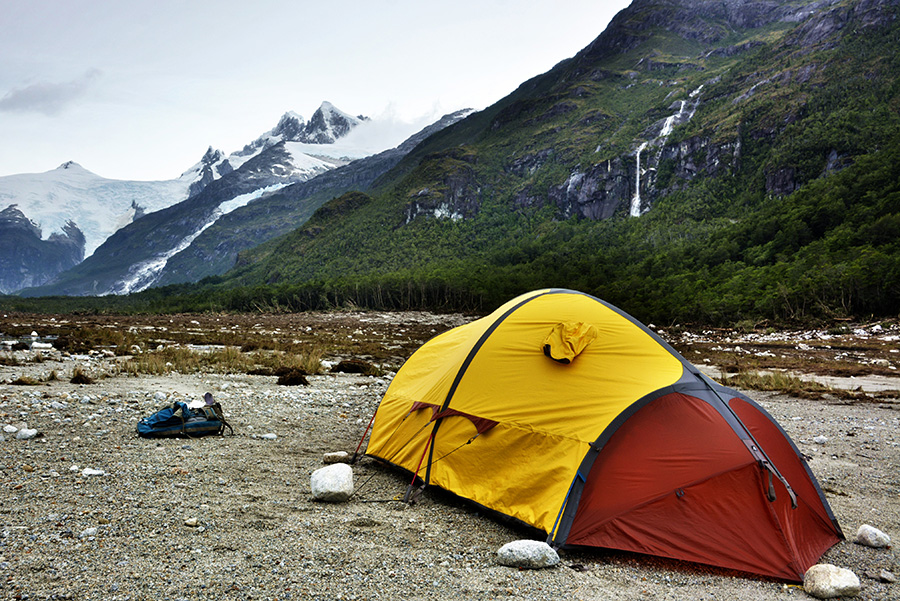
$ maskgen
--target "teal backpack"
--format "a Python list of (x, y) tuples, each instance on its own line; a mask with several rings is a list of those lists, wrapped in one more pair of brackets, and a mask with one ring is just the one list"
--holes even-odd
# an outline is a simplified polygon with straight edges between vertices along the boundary
[(176, 401), (170, 406), (165, 407), (151, 415), (143, 418), (138, 423), (136, 429), (139, 437), (150, 438), (196, 437), (211, 435), (223, 435), (226, 427), (233, 436), (233, 428), (226, 422), (220, 403), (213, 402), (211, 393), (206, 393), (204, 397), (206, 403), (203, 407), (193, 408), (180, 401)]

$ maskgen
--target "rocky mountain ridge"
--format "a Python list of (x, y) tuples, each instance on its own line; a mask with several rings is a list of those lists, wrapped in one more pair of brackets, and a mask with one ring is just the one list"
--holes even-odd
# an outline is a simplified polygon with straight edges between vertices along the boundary
[[(65, 261), (46, 261), (46, 257), (57, 255), (59, 239), (29, 239), (29, 254), (0, 255), (0, 263), (9, 258), (8, 269), (0, 268), (0, 293), (9, 293), (46, 284), (61, 272), (61, 267), (70, 268), (93, 255), (111, 235), (149, 213), (161, 210), (198, 195), (209, 185), (256, 159), (256, 166), (246, 170), (256, 174), (248, 180), (262, 188), (302, 181), (346, 163), (367, 151), (358, 151), (351, 157), (342, 156), (346, 149), (340, 149), (337, 156), (323, 146), (332, 145), (368, 118), (345, 115), (326, 100), (307, 123), (294, 113), (286, 113), (275, 127), (230, 156), (210, 146), (200, 161), (175, 180), (152, 182), (110, 180), (94, 174), (72, 161), (44, 174), (26, 174), (0, 177), (0, 207), (16, 205), (26, 218), (40, 223), (42, 232), (77, 241), (68, 234), (74, 228), (81, 232), (84, 246)], [(258, 156), (265, 150), (282, 143), (282, 150), (270, 152), (272, 177), (263, 178)], [(0, 221), (0, 236), (12, 240), (14, 234), (4, 228), (12, 227), (13, 221)], [(303, 145), (285, 151), (284, 143), (297, 142)], [(254, 191), (244, 186), (242, 194)]]
[(427, 134), (457, 121), (469, 112), (463, 111), (449, 115), (411, 137), (396, 148), (343, 164), (341, 160), (331, 159), (326, 169), (324, 160), (316, 159), (303, 163), (308, 169), (299, 174), (291, 142), (310, 144), (301, 140), (312, 132), (315, 138), (324, 140), (330, 135), (349, 132), (356, 125), (325, 103), (314, 128), (300, 127), (300, 121), (290, 115), (282, 118), (278, 126), (244, 149), (252, 155), (233, 170), (209, 183), (201, 192), (165, 209), (147, 215), (113, 234), (91, 257), (42, 286), (19, 292), (26, 296), (128, 294), (155, 285), (196, 281), (200, 278), (223, 273), (233, 266), (239, 252), (298, 227), (325, 201), (350, 189), (365, 188), (399, 161), (411, 147), (421, 141)]

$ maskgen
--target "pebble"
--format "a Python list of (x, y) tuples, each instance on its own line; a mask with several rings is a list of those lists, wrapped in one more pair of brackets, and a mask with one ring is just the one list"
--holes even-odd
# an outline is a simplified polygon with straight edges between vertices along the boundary
[(896, 583), (896, 576), (891, 572), (885, 569), (881, 569), (879, 572), (867, 571), (865, 575), (869, 578), (885, 583)]
[(27, 440), (32, 439), (36, 437), (38, 433), (37, 429), (21, 428), (16, 434), (16, 438), (22, 440)]
[(353, 474), (352, 469), (348, 464), (338, 463), (313, 471), (310, 481), (313, 499), (318, 501), (335, 502), (344, 502), (348, 500), (353, 492)]
[(90, 527), (82, 531), (79, 535), (80, 538), (85, 538), (95, 536), (98, 534), (99, 529), (96, 527)]
[(863, 524), (858, 529), (855, 540), (856, 543), (865, 546), (875, 548), (880, 548), (889, 547), (891, 543), (891, 539), (887, 534), (876, 528), (867, 524)]
[(532, 540), (517, 540), (506, 544), (497, 551), (497, 561), (502, 565), (527, 569), (538, 569), (556, 566), (560, 561), (558, 553), (545, 542)]
[(838, 597), (850, 597), (857, 596), (862, 588), (858, 577), (850, 570), (829, 564), (816, 564), (807, 570), (803, 582), (804, 589), (809, 595), (821, 599), (828, 599)]
[(324, 453), (323, 462), (326, 464), (345, 463), (349, 463), (350, 455), (345, 451), (337, 451), (337, 452)]

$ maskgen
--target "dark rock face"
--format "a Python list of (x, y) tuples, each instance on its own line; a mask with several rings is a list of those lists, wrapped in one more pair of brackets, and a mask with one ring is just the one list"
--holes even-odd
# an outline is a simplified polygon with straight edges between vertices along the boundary
[(284, 138), (308, 143), (321, 144), (332, 144), (338, 139), (347, 135), (359, 122), (359, 118), (349, 118), (333, 108), (329, 103), (324, 104), (315, 112), (301, 132), (296, 137)]
[(796, 170), (792, 167), (784, 167), (766, 174), (766, 190), (768, 194), (779, 196), (784, 196), (792, 193), (799, 187), (796, 180)]
[(413, 194), (406, 206), (405, 223), (409, 224), (414, 220), (421, 217), (456, 220), (474, 217), (478, 213), (480, 206), (481, 189), (476, 180), (474, 171), (469, 165), (458, 169), (444, 177), (441, 190), (422, 189)]
[(274, 135), (281, 136), (283, 140), (299, 140), (305, 129), (304, 123), (294, 115), (289, 113), (282, 116), (278, 123), (272, 132)]
[[(229, 173), (234, 170), (227, 161), (224, 161), (225, 157), (224, 153), (220, 150), (215, 150), (210, 146), (204, 155), (201, 160), (201, 174), (200, 179), (192, 183), (189, 189), (188, 197), (198, 194), (208, 185), (217, 178)], [(135, 215), (135, 219), (139, 218)]]
[(567, 218), (575, 217), (594, 220), (610, 218), (620, 206), (629, 202), (632, 194), (629, 182), (629, 173), (621, 157), (614, 160), (605, 161), (594, 165), (586, 172), (574, 171), (563, 185), (550, 189), (549, 201), (557, 206), (562, 217)]
[(522, 177), (532, 174), (543, 166), (550, 160), (553, 155), (553, 149), (545, 149), (513, 160), (506, 168), (506, 172)]
[(81, 231), (70, 221), (64, 228), (63, 233), (54, 233), (46, 240), (41, 240), (41, 230), (24, 215), (14, 204), (0, 212), (0, 293), (12, 293), (26, 287), (41, 285), (50, 280), (59, 273), (80, 263), (84, 257), (85, 247), (85, 238)]

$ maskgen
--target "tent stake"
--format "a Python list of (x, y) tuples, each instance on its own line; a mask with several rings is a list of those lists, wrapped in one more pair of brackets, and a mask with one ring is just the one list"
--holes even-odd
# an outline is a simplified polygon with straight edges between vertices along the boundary
[[(419, 462), (416, 470), (413, 474), (413, 478), (408, 487), (403, 499), (404, 502), (410, 502), (412, 492), (414, 488), (416, 479), (418, 478), (418, 474), (425, 456), (431, 444), (434, 435), (432, 433), (429, 437)], [(424, 490), (424, 482), (422, 487)]]

